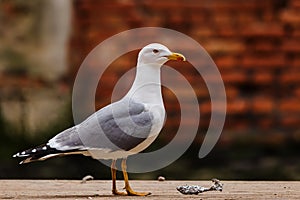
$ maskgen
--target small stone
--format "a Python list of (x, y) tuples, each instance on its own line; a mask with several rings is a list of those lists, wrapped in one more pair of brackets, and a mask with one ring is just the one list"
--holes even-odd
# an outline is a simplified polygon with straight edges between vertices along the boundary
[(86, 175), (88, 176), (83, 177), (81, 183), (86, 183), (86, 181), (89, 181), (94, 179), (94, 177), (90, 175)]
[(165, 181), (166, 180), (165, 177), (161, 176), (159, 176), (158, 179), (158, 181)]

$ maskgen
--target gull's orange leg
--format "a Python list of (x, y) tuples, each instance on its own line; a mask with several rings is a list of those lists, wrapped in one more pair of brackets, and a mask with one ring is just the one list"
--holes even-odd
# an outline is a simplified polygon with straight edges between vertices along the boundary
[(127, 172), (126, 159), (123, 159), (122, 161), (122, 165), (121, 163), (124, 178), (125, 184), (125, 188), (127, 192), (128, 195), (133, 196), (146, 196), (152, 194), (149, 192), (136, 192), (132, 190), (129, 184), (129, 182)]
[(116, 165), (116, 160), (112, 160), (111, 168), (112, 182), (112, 193), (115, 195), (127, 195), (127, 193), (125, 192), (119, 192), (116, 187), (116, 170), (117, 172)]

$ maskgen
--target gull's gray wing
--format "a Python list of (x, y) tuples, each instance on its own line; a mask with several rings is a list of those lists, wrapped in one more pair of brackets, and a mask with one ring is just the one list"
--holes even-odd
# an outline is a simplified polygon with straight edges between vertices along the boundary
[[(24, 160), (20, 163), (26, 163), (38, 160), (43, 160), (52, 157), (69, 154), (77, 154), (90, 155), (89, 150), (94, 150), (106, 153), (116, 152), (119, 150), (123, 150), (127, 151), (132, 149), (145, 140), (150, 134), (153, 123), (153, 116), (151, 112), (145, 108), (144, 104), (133, 102), (123, 100), (109, 105), (98, 111), (80, 124), (65, 130), (54, 137), (47, 143), (15, 154), (14, 157), (22, 157)], [(102, 158), (103, 154), (101, 154), (99, 158)]]
[(135, 147), (146, 139), (149, 135), (151, 130), (153, 117), (150, 111), (147, 110), (143, 104), (131, 101), (124, 100), (109, 105), (96, 112), (80, 124), (64, 131), (53, 138), (49, 141), (48, 145), (59, 150), (68, 151), (74, 149), (81, 150), (98, 149), (102, 149), (109, 152), (120, 150), (125, 150), (127, 151)]

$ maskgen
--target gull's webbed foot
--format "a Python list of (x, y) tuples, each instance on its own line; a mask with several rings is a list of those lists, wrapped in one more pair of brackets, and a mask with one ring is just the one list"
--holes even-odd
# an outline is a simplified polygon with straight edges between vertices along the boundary
[(115, 189), (113, 189), (112, 192), (112, 194), (121, 196), (125, 196), (129, 194), (126, 192), (121, 192)]
[(127, 189), (125, 186), (125, 188), (127, 192), (128, 195), (131, 196), (147, 196), (151, 194), (151, 192), (138, 192), (134, 191), (129, 187), (131, 186), (127, 187)]

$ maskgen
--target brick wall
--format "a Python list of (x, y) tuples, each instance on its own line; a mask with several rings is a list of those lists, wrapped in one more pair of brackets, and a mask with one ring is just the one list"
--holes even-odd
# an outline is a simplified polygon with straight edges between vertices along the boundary
[[(148, 0), (143, 1), (123, 0), (116, 1), (112, 0), (73, 0), (73, 29), (70, 47), (70, 56), (71, 60), (70, 69), (73, 78), (84, 58), (92, 49), (102, 41), (115, 34), (133, 28), (148, 26), (155, 26), (173, 29), (189, 35), (203, 46), (211, 56), (219, 68), (226, 87), (228, 104), (225, 128), (226, 136), (235, 135), (239, 133), (258, 133), (259, 137), (271, 134), (280, 141), (289, 138), (299, 139), (300, 107), (300, 26), (300, 0), (250, 0), (246, 1), (234, 0), (204, 0), (200, 1), (186, 0), (166, 0), (162, 1)], [(109, 84), (101, 85), (101, 89), (97, 95), (97, 107), (101, 107), (109, 102), (112, 89), (120, 76), (136, 64), (127, 60), (136, 56), (136, 51), (114, 63), (102, 79)], [(204, 131), (208, 124), (211, 111), (209, 97), (203, 82), (199, 81), (199, 75), (190, 67), (182, 72), (194, 86), (203, 86), (203, 90), (197, 90), (201, 112), (200, 130)], [(176, 114), (179, 109), (174, 94), (164, 89), (166, 107), (168, 114), (167, 131), (178, 126), (180, 116)], [(189, 120), (184, 120), (187, 126)], [(175, 68), (179, 70), (178, 66), (174, 64)]]

